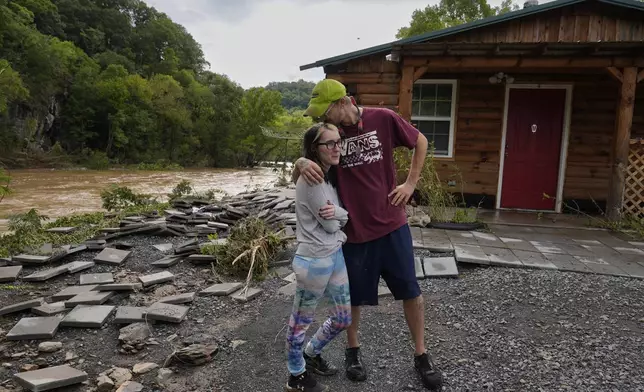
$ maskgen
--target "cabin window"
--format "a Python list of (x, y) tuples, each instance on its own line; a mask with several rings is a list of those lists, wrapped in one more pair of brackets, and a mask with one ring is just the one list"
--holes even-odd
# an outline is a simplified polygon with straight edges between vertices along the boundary
[(429, 142), (434, 144), (434, 156), (452, 157), (453, 153), (453, 149), (455, 114), (456, 80), (434, 80), (420, 79), (414, 83), (412, 102), (412, 114), (411, 118), (412, 122), (427, 138)]

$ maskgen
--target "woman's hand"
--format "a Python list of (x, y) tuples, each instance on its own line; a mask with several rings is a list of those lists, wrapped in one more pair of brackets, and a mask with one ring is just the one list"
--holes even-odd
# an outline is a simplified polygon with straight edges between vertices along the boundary
[(335, 206), (329, 201), (327, 201), (327, 205), (321, 207), (319, 211), (319, 215), (324, 219), (331, 219), (335, 217)]

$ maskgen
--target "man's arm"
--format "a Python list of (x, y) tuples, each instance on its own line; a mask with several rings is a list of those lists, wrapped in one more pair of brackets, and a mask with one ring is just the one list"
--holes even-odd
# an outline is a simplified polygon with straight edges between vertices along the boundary
[(415, 188), (420, 178), (420, 174), (424, 165), (428, 149), (428, 141), (426, 137), (421, 133), (419, 133), (417, 142), (413, 152), (411, 165), (406, 182), (411, 185)]
[(301, 157), (296, 160), (292, 174), (292, 180), (294, 184), (297, 184), (297, 179), (298, 181), (300, 175), (303, 175), (306, 181), (310, 185), (319, 184), (323, 182), (324, 178), (324, 175), (320, 167), (315, 162), (303, 157)]

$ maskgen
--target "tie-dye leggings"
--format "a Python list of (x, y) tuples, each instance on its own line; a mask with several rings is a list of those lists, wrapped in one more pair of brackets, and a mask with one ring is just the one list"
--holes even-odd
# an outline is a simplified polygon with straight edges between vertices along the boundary
[(316, 308), (323, 298), (327, 297), (334, 308), (333, 313), (320, 327), (312, 338), (311, 343), (314, 353), (319, 354), (328, 343), (351, 324), (351, 313), (349, 283), (343, 254), (341, 248), (333, 254), (324, 258), (314, 258), (295, 255), (293, 263), (293, 268), (296, 275), (296, 291), (291, 315), (287, 332), (288, 370), (293, 375), (299, 375), (305, 371), (305, 362), (303, 357), (304, 343), (306, 332), (314, 318)]

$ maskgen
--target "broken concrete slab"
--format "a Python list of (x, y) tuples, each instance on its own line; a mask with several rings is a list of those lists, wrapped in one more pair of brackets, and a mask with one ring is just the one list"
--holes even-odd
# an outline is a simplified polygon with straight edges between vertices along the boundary
[(283, 279), (288, 276), (293, 272), (291, 268), (283, 266), (276, 268), (273, 270), (271, 272), (278, 276), (278, 277)]
[(188, 312), (189, 308), (184, 306), (169, 304), (166, 303), (156, 302), (147, 309), (144, 316), (147, 319), (169, 322), (174, 323), (179, 323), (184, 320)]
[(52, 317), (24, 317), (7, 333), (6, 338), (8, 340), (24, 340), (47, 339), (53, 338), (56, 333), (61, 322), (59, 317), (54, 316)]
[(84, 274), (80, 275), (80, 285), (96, 285), (112, 283), (114, 282), (113, 273), (97, 273), (95, 274)]
[(44, 298), (41, 297), (36, 299), (32, 300), (25, 301), (17, 303), (0, 308), (0, 316), (12, 313), (18, 312), (40, 306), (44, 303)]
[(490, 261), (490, 265), (506, 267), (522, 267), (523, 264), (510, 249), (493, 247), (481, 247), (482, 251), (487, 255)]
[(51, 233), (64, 234), (69, 234), (77, 230), (77, 227), (56, 227), (48, 229), (45, 231)]
[(78, 305), (100, 305), (104, 303), (111, 297), (116, 293), (110, 291), (102, 292), (94, 291), (90, 291), (92, 292), (82, 293), (64, 302), (67, 308), (72, 308)]
[(419, 279), (424, 279), (425, 277), (421, 259), (419, 257), (415, 257), (414, 259), (416, 278)]
[(87, 240), (82, 244), (86, 246), (88, 250), (101, 250), (105, 248), (106, 244), (106, 240)]
[(517, 257), (521, 261), (525, 267), (533, 268), (546, 269), (558, 269), (556, 265), (545, 258), (544, 254), (536, 252), (514, 250), (513, 252)]
[(23, 265), (41, 265), (47, 263), (51, 259), (51, 255), (37, 255), (21, 254), (16, 256), (12, 256), (12, 261), (19, 263)]
[(187, 257), (187, 261), (195, 265), (207, 264), (216, 263), (217, 261), (216, 257), (211, 255), (197, 254), (193, 254)]
[(195, 291), (190, 293), (184, 293), (165, 297), (159, 300), (158, 302), (173, 304), (181, 304), (194, 302), (193, 301), (196, 295)]
[(118, 392), (139, 392), (143, 391), (144, 387), (145, 386), (141, 384), (133, 381), (128, 381), (124, 383), (115, 391)]
[(58, 267), (48, 269), (38, 272), (32, 274), (23, 278), (23, 281), (27, 282), (44, 281), (51, 279), (58, 276), (69, 272), (68, 266), (63, 265)]
[(115, 317), (113, 321), (116, 324), (128, 324), (140, 322), (145, 322), (144, 313), (147, 309), (142, 307), (123, 306), (119, 306), (116, 311)]
[(166, 256), (156, 261), (150, 264), (150, 265), (162, 268), (165, 268), (173, 266), (180, 262), (183, 258), (183, 256)]
[(33, 392), (39, 392), (66, 387), (87, 381), (88, 377), (87, 373), (66, 365), (49, 367), (32, 371), (15, 374), (13, 379), (24, 388)]
[(56, 302), (52, 303), (46, 303), (42, 305), (37, 307), (31, 308), (31, 312), (35, 314), (40, 316), (44, 316), (48, 317), (65, 312), (69, 309), (65, 307), (65, 302)]
[(229, 225), (225, 223), (215, 222), (209, 221), (207, 224), (208, 226), (219, 229), (226, 230), (229, 228)]
[(95, 264), (95, 263), (91, 261), (76, 261), (74, 262), (68, 263), (60, 266), (63, 267), (67, 267), (69, 273), (76, 273), (90, 268), (96, 265)]
[(476, 245), (471, 245), (455, 244), (455, 257), (458, 262), (478, 264), (489, 265), (490, 263), (489, 257), (485, 254), (480, 246)]
[(423, 268), (425, 273), (425, 277), (458, 277), (458, 269), (456, 263), (455, 257), (428, 257), (423, 259)]
[(559, 247), (559, 245), (553, 242), (534, 241), (530, 241), (530, 242), (539, 252), (543, 253), (566, 254), (567, 254), (564, 250)]
[(7, 267), (0, 267), (0, 282), (12, 282), (16, 280), (23, 268), (22, 266), (9, 266)]
[(95, 291), (134, 291), (142, 289), (142, 283), (109, 283), (107, 284), (102, 284), (95, 288)]
[(388, 287), (384, 286), (378, 286), (378, 296), (379, 298), (388, 296), (392, 295), (392, 294)]
[(297, 286), (296, 282), (292, 282), (278, 289), (278, 293), (289, 297), (293, 296), (295, 294)]
[(149, 275), (141, 276), (139, 278), (144, 287), (148, 287), (153, 285), (170, 281), (174, 280), (174, 275), (168, 271), (161, 272)]
[(295, 272), (291, 273), (287, 276), (283, 278), (282, 279), (287, 282), (291, 283), (296, 281), (297, 278)]
[(238, 302), (243, 302), (241, 303), (247, 302), (255, 298), (260, 295), (263, 291), (262, 289), (254, 288), (249, 287), (247, 290), (242, 289), (230, 295), (232, 299)]
[(97, 263), (120, 266), (130, 255), (131, 251), (122, 250), (113, 248), (104, 248), (93, 260)]
[(159, 244), (153, 245), (153, 247), (162, 252), (164, 252), (172, 250), (173, 246), (173, 244), (171, 243), (166, 243), (162, 244)]
[(222, 283), (213, 285), (203, 290), (198, 294), (201, 296), (226, 296), (240, 289), (244, 284), (237, 282), (233, 282), (231, 283)]
[(93, 328), (100, 328), (115, 309), (115, 306), (105, 305), (78, 305), (69, 313), (65, 316), (61, 322), (61, 326), (70, 327)]
[(97, 288), (99, 285), (86, 285), (82, 286), (71, 286), (66, 288), (55, 294), (51, 298), (55, 301), (62, 301), (70, 299), (81, 293), (89, 292)]

